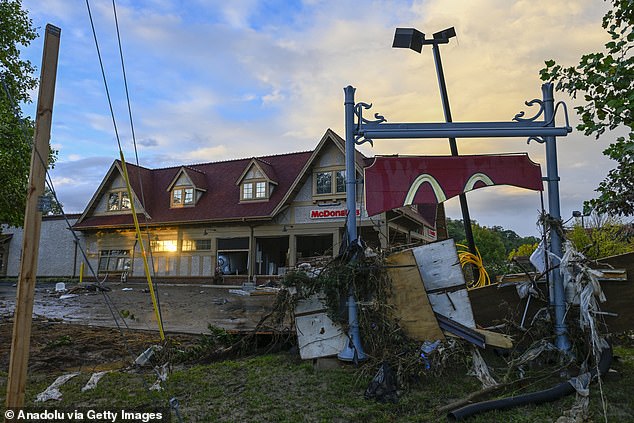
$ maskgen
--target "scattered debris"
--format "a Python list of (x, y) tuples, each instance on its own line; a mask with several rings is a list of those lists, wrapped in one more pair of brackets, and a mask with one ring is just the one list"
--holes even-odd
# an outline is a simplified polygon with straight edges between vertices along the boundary
[(492, 387), (498, 385), (498, 383), (491, 375), (488, 367), (478, 349), (474, 348), (472, 350), (472, 368), (467, 374), (477, 377), (480, 381), (484, 389)]
[(62, 399), (62, 394), (59, 388), (69, 380), (76, 376), (80, 374), (80, 372), (75, 372), (60, 376), (44, 391), (38, 394), (34, 402), (45, 402), (51, 400), (58, 400), (58, 401)]
[(59, 299), (62, 300), (74, 298), (80, 296), (77, 294), (64, 294), (60, 296)]
[(154, 383), (149, 389), (151, 391), (160, 391), (163, 389), (160, 382), (165, 382), (168, 377), (169, 363), (166, 363), (159, 367), (155, 367), (154, 369), (157, 375), (157, 379)]
[(55, 291), (58, 292), (64, 292), (66, 291), (66, 287), (64, 282), (57, 282), (55, 286)]
[(374, 399), (380, 402), (386, 402), (397, 403), (398, 401), (397, 382), (396, 375), (390, 366), (387, 362), (382, 362), (377, 373), (372, 380), (365, 392), (364, 397), (367, 399)]
[(341, 326), (333, 322), (327, 315), (327, 308), (322, 298), (315, 294), (307, 299), (303, 300), (299, 300), (295, 309), (295, 324), (300, 355), (302, 359), (312, 359), (336, 355), (343, 350), (348, 341), (348, 337), (342, 330)]
[(144, 366), (153, 356), (157, 351), (161, 351), (162, 347), (159, 345), (153, 345), (149, 347), (135, 359), (134, 364), (138, 365), (139, 366)]
[(92, 374), (89, 380), (81, 390), (81, 392), (86, 392), (86, 391), (94, 389), (101, 378), (106, 374), (110, 372), (111, 371), (101, 371)]

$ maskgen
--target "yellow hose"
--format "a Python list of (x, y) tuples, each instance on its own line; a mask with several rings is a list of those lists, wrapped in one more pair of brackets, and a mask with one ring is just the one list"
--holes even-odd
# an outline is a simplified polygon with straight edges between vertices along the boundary
[(460, 263), (463, 269), (467, 265), (472, 265), (478, 268), (478, 278), (471, 281), (467, 281), (467, 288), (472, 289), (486, 286), (491, 284), (490, 278), (483, 264), (482, 258), (479, 251), (476, 246), (476, 251), (477, 255), (470, 252), (467, 246), (460, 244), (455, 244), (462, 249), (458, 251)]

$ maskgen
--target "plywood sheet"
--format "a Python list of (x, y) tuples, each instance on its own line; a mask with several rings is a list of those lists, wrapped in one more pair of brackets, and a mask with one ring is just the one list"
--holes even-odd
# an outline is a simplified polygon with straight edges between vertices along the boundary
[(445, 340), (443, 333), (439, 327), (424, 287), (412, 250), (406, 250), (389, 256), (386, 261), (388, 268), (388, 273), (392, 282), (392, 291), (388, 302), (395, 308), (395, 316), (400, 320), (400, 324), (407, 335), (417, 340)]

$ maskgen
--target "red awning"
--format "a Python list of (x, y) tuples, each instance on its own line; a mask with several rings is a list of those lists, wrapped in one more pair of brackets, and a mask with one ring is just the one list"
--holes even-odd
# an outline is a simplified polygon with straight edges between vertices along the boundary
[(416, 204), (439, 203), (467, 191), (493, 185), (510, 185), (528, 189), (542, 191), (543, 187), (540, 165), (531, 161), (527, 154), (494, 155), (450, 156), (376, 157), (373, 163), (365, 169), (364, 177), (366, 210), (370, 216), (405, 205)]

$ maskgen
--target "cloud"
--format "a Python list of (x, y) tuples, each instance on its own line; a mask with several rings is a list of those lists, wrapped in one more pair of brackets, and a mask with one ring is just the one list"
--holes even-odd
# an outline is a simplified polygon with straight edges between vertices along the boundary
[(139, 141), (137, 142), (141, 145), (147, 147), (155, 147), (159, 145), (158, 141), (156, 139), (152, 138), (146, 138)]
[[(356, 100), (374, 104), (368, 116), (378, 111), (392, 122), (437, 122), (444, 121), (431, 49), (425, 48), (421, 55), (408, 50), (390, 48), (396, 26), (415, 27), (429, 34), (454, 25), (459, 36), (440, 48), (454, 121), (509, 121), (517, 112), (535, 113), (523, 101), (541, 97), (538, 71), (550, 57), (570, 66), (585, 52), (599, 50), (607, 39), (600, 20), (609, 3), (586, 0), (563, 4), (547, 0), (480, 0), (468, 2), (455, 0), (369, 1), (362, 4), (332, 0), (293, 2), (232, 1), (210, 5), (207, 1), (142, 0), (121, 2), (117, 7), (136, 136), (141, 146), (140, 159), (143, 166), (158, 167), (313, 149), (328, 127), (344, 136), (343, 86), (356, 86)], [(53, 128), (55, 142), (60, 144), (59, 181), (83, 175), (75, 187), (63, 183), (59, 190), (66, 196), (84, 196), (63, 204), (86, 204), (118, 152), (85, 5), (80, 2), (24, 0), (38, 27), (53, 19), (63, 28)], [(579, 202), (592, 196), (594, 188), (613, 164), (600, 153), (607, 145), (575, 133), (558, 140), (562, 214), (579, 207)], [(91, 2), (108, 84), (120, 137), (127, 155), (131, 154), (131, 133), (111, 7), (108, 2)], [(535, 210), (539, 209), (539, 198), (532, 193), (522, 194), (499, 190), (469, 195), (473, 218), (488, 226), (499, 222), (524, 233), (534, 231)], [(525, 151), (545, 169), (544, 145), (520, 139), (458, 139), (460, 154), (474, 154)], [(447, 139), (431, 140), (380, 140), (360, 148), (366, 154), (449, 154)], [(36, 65), (41, 58), (42, 38), (25, 51)], [(571, 111), (576, 102), (556, 93), (557, 99), (566, 100)], [(454, 206), (447, 205), (452, 217), (460, 217)]]

